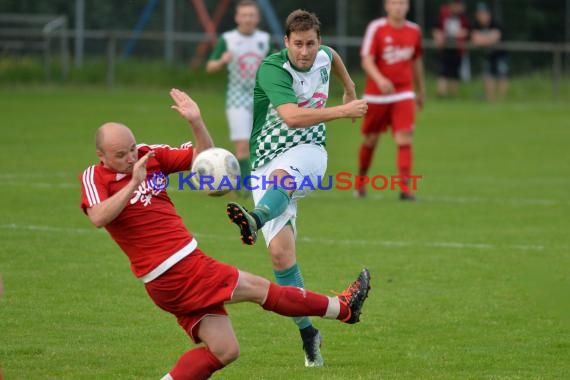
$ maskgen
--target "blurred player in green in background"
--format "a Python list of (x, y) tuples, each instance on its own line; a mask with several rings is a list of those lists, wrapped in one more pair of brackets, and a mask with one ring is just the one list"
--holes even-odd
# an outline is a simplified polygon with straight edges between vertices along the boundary
[(226, 96), (226, 114), (230, 131), (230, 139), (234, 142), (236, 156), (239, 161), (242, 179), (250, 174), (251, 167), (249, 159), (249, 140), (252, 128), (253, 102), (253, 91), (255, 84), (255, 76), (260, 63), (268, 54), (270, 50), (270, 35), (266, 32), (257, 29), (260, 19), (259, 9), (256, 2), (252, 0), (240, 0), (236, 7), (235, 20), (237, 27), (222, 34), (213, 50), (206, 67), (208, 73), (218, 72), (227, 65), (228, 75), (228, 82)]

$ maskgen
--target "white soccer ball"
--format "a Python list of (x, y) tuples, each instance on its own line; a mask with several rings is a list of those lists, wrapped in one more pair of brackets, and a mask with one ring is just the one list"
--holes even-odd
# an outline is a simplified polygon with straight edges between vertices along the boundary
[(238, 180), (240, 173), (240, 167), (237, 159), (232, 153), (225, 149), (216, 147), (212, 147), (201, 152), (194, 158), (191, 169), (193, 175), (191, 178), (192, 182), (197, 189), (211, 196), (222, 196), (237, 188)]

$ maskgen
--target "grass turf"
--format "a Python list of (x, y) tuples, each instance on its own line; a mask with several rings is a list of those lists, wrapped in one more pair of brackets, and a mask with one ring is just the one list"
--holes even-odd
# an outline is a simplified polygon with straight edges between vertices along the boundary
[[(317, 291), (342, 290), (364, 265), (371, 269), (373, 287), (360, 324), (351, 327), (331, 321), (314, 320), (324, 336), (325, 369), (304, 369), (299, 335), (290, 321), (249, 304), (228, 306), (242, 350), (240, 359), (215, 375), (213, 379), (558, 379), (570, 376), (570, 246), (568, 240), (570, 167), (565, 143), (570, 139), (569, 110), (564, 104), (514, 102), (495, 104), (466, 101), (431, 101), (419, 116), (415, 142), (415, 173), (420, 175), (417, 203), (401, 203), (394, 191), (371, 192), (366, 200), (353, 199), (350, 191), (318, 191), (300, 203), (298, 254), (307, 287)], [(173, 110), (166, 90), (43, 88), (0, 88), (2, 123), (0, 171), (3, 192), (0, 202), (0, 270), (6, 293), (0, 304), (0, 361), (6, 379), (159, 379), (191, 344), (174, 319), (154, 306), (139, 282), (130, 273), (127, 260), (106, 233), (91, 226), (78, 207), (80, 196), (77, 175), (95, 160), (93, 137), (95, 127), (111, 119), (131, 125), (139, 142), (179, 144), (189, 139), (189, 129)], [(254, 247), (241, 246), (235, 227), (225, 219), (225, 198), (209, 198), (195, 192), (171, 190), (171, 195), (181, 215), (207, 254), (271, 279), (270, 263), (262, 241)], [(328, 124), (329, 174), (345, 171), (354, 173), (359, 142), (358, 124), (338, 120)], [(202, 91), (194, 95), (218, 145), (229, 147), (221, 93)], [(383, 136), (370, 174), (394, 175), (394, 145), (389, 135)]]

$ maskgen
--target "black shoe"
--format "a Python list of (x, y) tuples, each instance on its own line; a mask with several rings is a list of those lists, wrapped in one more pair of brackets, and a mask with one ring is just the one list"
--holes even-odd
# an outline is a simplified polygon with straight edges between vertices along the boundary
[(324, 364), (324, 360), (321, 354), (320, 349), (322, 342), (322, 338), (318, 329), (314, 329), (315, 333), (312, 337), (307, 339), (303, 339), (303, 348), (305, 355), (305, 367), (322, 367)]
[(240, 205), (236, 203), (231, 202), (227, 204), (227, 213), (231, 221), (232, 222), (237, 225), (240, 229), (241, 236), (240, 236), (243, 243), (248, 245), (252, 245), (256, 242), (257, 236), (257, 224), (255, 220), (252, 215), (248, 213), (246, 209)]
[(340, 302), (346, 304), (350, 310), (348, 317), (341, 321), (349, 324), (353, 324), (359, 322), (362, 307), (370, 289), (370, 273), (365, 267), (360, 273), (356, 281), (355, 281), (342, 293), (338, 297)]
[(401, 192), (400, 195), (400, 200), (405, 201), (415, 201), (416, 199), (416, 198), (412, 193), (406, 192)]

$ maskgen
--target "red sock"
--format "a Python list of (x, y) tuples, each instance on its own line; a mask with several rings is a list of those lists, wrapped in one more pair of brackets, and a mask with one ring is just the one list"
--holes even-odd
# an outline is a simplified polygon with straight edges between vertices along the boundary
[(374, 151), (374, 147), (370, 147), (364, 144), (362, 144), (359, 151), (359, 174), (361, 175), (365, 175), (368, 171), (372, 161)]
[(223, 364), (205, 347), (199, 347), (201, 348), (192, 349), (181, 356), (175, 366), (170, 372), (171, 377), (175, 380), (198, 380), (207, 379), (216, 371), (222, 368)]
[[(400, 175), (408, 179), (411, 173), (412, 163), (413, 158), (411, 145), (399, 145), (398, 148), (397, 159), (397, 163), (399, 175)], [(402, 192), (409, 192), (409, 188), (407, 182), (402, 188)]]
[(262, 306), (265, 310), (272, 311), (281, 315), (293, 317), (304, 316), (316, 316), (323, 317), (326, 313), (329, 302), (329, 297), (292, 286), (281, 286), (271, 283), (269, 289), (266, 301)]

